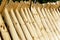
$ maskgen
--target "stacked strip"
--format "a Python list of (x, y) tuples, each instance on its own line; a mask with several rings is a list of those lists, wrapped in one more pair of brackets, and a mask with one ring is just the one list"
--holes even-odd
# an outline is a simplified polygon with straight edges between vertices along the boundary
[[(5, 6), (5, 7), (2, 13), (1, 15), (0, 13), (0, 30), (2, 37), (3, 40), (60, 40), (60, 28), (59, 30), (60, 26), (60, 13), (58, 9), (60, 5), (59, 6), (60, 2), (52, 3), (46, 3), (42, 4), (38, 3), (34, 4), (36, 3), (32, 3), (31, 8), (30, 5), (29, 7), (30, 3), (25, 1), (23, 3), (22, 0), (19, 4), (19, 2), (15, 2), (15, 3), (11, 1)], [(0, 38), (1, 40), (1, 36)]]

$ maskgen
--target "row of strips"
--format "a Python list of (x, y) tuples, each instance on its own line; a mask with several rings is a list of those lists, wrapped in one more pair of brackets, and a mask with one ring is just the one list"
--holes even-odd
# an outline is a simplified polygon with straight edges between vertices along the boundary
[[(60, 38), (60, 34), (59, 33), (60, 31), (59, 26), (60, 28), (59, 23), (60, 25), (59, 20), (60, 22), (59, 17), (60, 15), (58, 9), (57, 10), (53, 9), (49, 10), (51, 9), (43, 9), (42, 7), (41, 11), (39, 7), (37, 8), (33, 7), (33, 9), (31, 6), (31, 12), (29, 8), (23, 8), (25, 9), (21, 8), (21, 10), (16, 9), (15, 12), (12, 8), (10, 12), (9, 13), (7, 8), (5, 8), (4, 13), (4, 19), (5, 19), (8, 26), (10, 32), (13, 40), (18, 40), (16, 39), (21, 40), (19, 39), (24, 40), (59, 40)], [(7, 40), (9, 40), (8, 38)]]
[[(31, 8), (31, 10), (32, 12), (31, 13), (29, 8), (26, 9), (25, 7), (24, 11), (21, 12), (20, 10), (20, 13), (23, 13), (23, 14), (19, 14), (20, 16), (18, 17), (18, 14), (17, 13), (19, 13), (16, 9), (16, 14), (15, 14), (15, 12), (13, 11), (13, 9), (11, 9), (11, 13), (8, 12), (8, 11), (5, 10), (4, 14), (6, 13), (9, 13), (9, 15), (8, 14), (6, 14), (6, 16), (4, 15), (5, 17), (4, 17), (8, 26), (8, 28), (10, 32), (13, 40), (17, 40), (17, 39), (20, 40), (21, 39), (21, 40), (32, 40), (33, 39), (33, 40), (38, 40), (41, 39), (41, 40), (45, 40), (46, 39), (46, 40), (49, 40), (50, 39), (50, 37), (48, 38), (49, 35), (51, 36), (51, 39), (58, 40), (57, 37), (58, 36), (58, 38), (60, 39), (59, 35), (60, 36), (59, 33), (60, 30), (59, 30), (59, 25), (60, 25), (59, 21), (60, 21), (59, 19), (59, 16), (58, 15), (60, 15), (58, 9), (56, 10), (55, 9), (51, 9), (52, 12), (52, 14), (51, 14), (52, 16), (51, 17), (48, 16), (48, 14), (47, 14), (47, 17), (46, 17), (46, 13), (49, 13), (50, 14), (50, 9), (47, 10), (45, 9), (42, 9), (42, 12), (40, 12), (41, 10), (39, 12), (39, 8), (37, 8), (37, 10), (36, 10), (36, 8)], [(4, 36), (4, 34), (3, 31), (0, 32), (2, 33), (3, 37), (4, 40), (11, 40), (10, 36), (9, 36), (9, 33), (7, 31), (5, 35), (8, 34), (8, 36)], [(54, 29), (54, 32), (52, 31), (53, 32), (54, 38), (52, 36), (50, 31), (48, 32), (49, 29), (53, 30)], [(7, 15), (9, 16), (10, 15), (11, 17), (10, 17), (10, 20), (6, 17)], [(43, 32), (40, 31), (40, 29), (42, 29), (42, 27), (44, 27), (43, 29), (44, 29)], [(45, 34), (47, 35), (47, 33), (49, 33), (49, 35), (48, 36), (45, 36)], [(45, 14), (41, 14), (39, 15), (39, 13), (45, 13)], [(44, 19), (41, 20), (41, 18), (44, 18)], [(20, 19), (20, 16), (21, 16), (22, 18)], [(46, 25), (46, 29), (45, 29), (45, 25)], [(29, 31), (25, 31), (25, 29)], [(33, 14), (35, 12), (36, 14)], [(28, 15), (31, 15), (31, 16), (28, 16)], [(39, 15), (39, 16), (36, 16), (36, 15)], [(52, 20), (51, 20), (51, 17), (52, 17)], [(52, 29), (52, 26), (53, 26), (53, 29)], [(56, 34), (55, 34), (55, 31), (56, 31)], [(43, 37), (40, 36), (43, 35)], [(23, 21), (20, 20), (22, 19)], [(22, 8), (21, 10), (23, 10)], [(55, 15), (54, 13), (56, 13)], [(15, 15), (14, 17), (13, 15)], [(42, 15), (41, 17), (40, 15)], [(32, 16), (32, 18), (30, 18)], [(1, 19), (0, 21), (2, 21)], [(49, 22), (51, 22), (51, 24)], [(49, 28), (47, 28), (49, 26)], [(45, 20), (45, 21), (42, 21)], [(43, 16), (45, 16), (43, 17)], [(30, 20), (28, 21), (28, 20)], [(39, 20), (37, 21), (37, 20)], [(12, 22), (10, 23), (10, 22)], [(52, 23), (52, 22), (54, 22)], [(4, 24), (4, 25), (6, 25)], [(11, 24), (13, 24), (11, 25)], [(43, 25), (43, 24), (45, 24)], [(26, 25), (24, 26), (24, 25)], [(26, 28), (26, 27), (28, 27)], [(39, 28), (41, 28), (39, 29)], [(1, 29), (1, 30), (3, 30)], [(47, 33), (46, 32), (47, 31)], [(15, 34), (17, 34), (15, 35)], [(8, 37), (8, 39), (7, 38)], [(44, 38), (46, 38), (44, 39)], [(37, 10), (38, 10), (38, 11)], [(48, 11), (49, 10), (49, 11)], [(53, 10), (54, 10), (54, 11)], [(48, 11), (48, 12), (47, 11)], [(57, 11), (57, 12), (56, 11)], [(14, 13), (14, 14), (13, 14)], [(26, 13), (27, 13), (27, 14)], [(58, 13), (58, 14), (57, 13)], [(17, 14), (17, 15), (16, 14)], [(26, 14), (26, 15), (25, 14)], [(52, 14), (53, 14), (53, 15)], [(22, 16), (21, 15), (22, 15)], [(32, 15), (33, 15), (33, 16)], [(35, 15), (35, 16), (34, 16)], [(52, 17), (53, 16), (53, 17)], [(40, 17), (40, 18), (39, 17)], [(47, 17), (48, 17), (48, 18)], [(7, 19), (6, 18), (7, 18)], [(45, 18), (46, 18), (46, 19)], [(20, 21), (20, 22), (19, 21)], [(0, 22), (1, 23), (1, 22)], [(3, 23), (3, 22), (2, 22)], [(42, 23), (41, 22), (42, 22)], [(24, 25), (23, 25), (24, 24)], [(46, 25), (47, 24), (47, 25)], [(22, 27), (23, 26), (23, 27)], [(41, 26), (41, 27), (40, 27)], [(6, 28), (7, 29), (7, 28)], [(47, 30), (46, 30), (47, 29)], [(45, 30), (46, 30), (46, 31)], [(57, 30), (58, 30), (58, 31)], [(5, 32), (5, 31), (4, 31)], [(43, 34), (42, 33), (43, 33)], [(44, 33), (45, 33), (45, 34)], [(18, 36), (17, 36), (18, 35)], [(48, 38), (48, 39), (47, 39)], [(54, 39), (55, 38), (55, 39)]]

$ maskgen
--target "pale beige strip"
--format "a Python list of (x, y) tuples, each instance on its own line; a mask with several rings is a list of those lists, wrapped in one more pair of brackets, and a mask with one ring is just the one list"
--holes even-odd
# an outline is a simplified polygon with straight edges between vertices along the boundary
[(57, 12), (59, 17), (60, 17), (60, 13), (58, 9), (56, 9)]
[(4, 23), (2, 17), (0, 13), (0, 29), (2, 36), (4, 40), (11, 40), (10, 36)]
[(56, 21), (57, 24), (60, 29), (60, 19), (58, 14), (59, 14), (56, 10), (55, 8), (54, 10), (55, 14), (58, 19)]
[[(53, 21), (55, 21), (52, 19), (54, 19), (52, 15), (51, 14), (50, 10), (48, 8), (47, 12), (48, 10), (48, 15), (51, 17), (48, 19), (52, 21), (50, 21), (52, 25), (55, 30), (56, 33), (59, 31), (57, 30), (55, 25)], [(55, 36), (54, 35), (54, 37), (55, 37)]]
[[(33, 24), (34, 24), (35, 27), (38, 35), (41, 40), (45, 40), (45, 39), (41, 33), (41, 32), (37, 24), (34, 19), (30, 10), (29, 9), (28, 7), (28, 11)], [(42, 29), (43, 29), (43, 28), (42, 27)], [(44, 31), (43, 32), (44, 34)]]
[(41, 16), (43, 16), (42, 20), (41, 20), (43, 24), (46, 29), (49, 39), (50, 40), (54, 40), (52, 36), (51, 31), (49, 28), (50, 28), (47, 24), (48, 19), (47, 21), (45, 14), (43, 7), (41, 10), (41, 13), (42, 11)]
[[(33, 15), (35, 19), (37, 24), (38, 24), (38, 26), (42, 27), (43, 26), (41, 22), (41, 19), (40, 19), (38, 14), (36, 12), (34, 8), (31, 8), (32, 12)], [(42, 30), (42, 34), (43, 33), (46, 40), (49, 40), (48, 35), (47, 33), (44, 34), (45, 31)], [(37, 22), (37, 20), (38, 20), (38, 21)], [(40, 29), (41, 29), (41, 28), (40, 27)], [(43, 29), (44, 29), (44, 28), (43, 27)]]
[(27, 10), (27, 8), (25, 8), (25, 12), (27, 19), (29, 22), (29, 24), (32, 26), (30, 26), (32, 30), (32, 35), (34, 38), (34, 40), (38, 40), (39, 39), (37, 34), (36, 31), (35, 27), (34, 26), (31, 21), (29, 14)]
[[(45, 17), (47, 22), (48, 28), (49, 26), (51, 31), (52, 30), (52, 32), (50, 33), (54, 32), (53, 31), (52, 27), (47, 17), (46, 13), (45, 12)], [(50, 34), (51, 38), (51, 40), (55, 40), (54, 39), (53, 35), (55, 34)], [(37, 9), (40, 14), (40, 8)]]
[(8, 27), (10, 32), (13, 39), (14, 40), (20, 40), (20, 38), (18, 36), (16, 31), (10, 18), (7, 8), (5, 8), (4, 13), (4, 17), (6, 21), (6, 22), (9, 27)]
[(53, 17), (55, 20), (56, 22), (57, 19), (55, 14), (54, 9), (51, 8), (51, 13)]
[(58, 9), (57, 10), (59, 16), (60, 18), (60, 13)]
[(23, 32), (19, 23), (17, 19), (13, 10), (12, 8), (11, 10), (11, 14), (10, 12), (11, 18), (15, 28), (19, 35), (20, 38), (21, 36), (21, 40), (26, 40), (26, 39)]
[(56, 21), (59, 21), (59, 17), (56, 12), (54, 8), (53, 9), (53, 15), (56, 15), (54, 16)]
[[(59, 28), (60, 28), (60, 19), (57, 12), (56, 13), (56, 9), (54, 9), (55, 14), (57, 18), (58, 18), (56, 22)], [(58, 37), (60, 40), (60, 33), (59, 31)]]
[(55, 18), (55, 12), (54, 14), (53, 9), (51, 9), (51, 14), (53, 18), (54, 19), (52, 19), (56, 27), (55, 27), (58, 31), (59, 33), (60, 31), (59, 27), (56, 22), (57, 20)]
[(33, 40), (39, 40), (38, 36), (37, 39), (34, 35), (33, 29), (32, 29), (30, 24), (27, 18), (26, 17), (24, 12), (22, 8), (22, 12), (21, 10), (22, 14), (23, 18), (24, 17), (23, 19), (25, 22), (27, 26), (27, 27), (29, 30), (33, 38)]
[(54, 9), (55, 14), (57, 18), (58, 18), (56, 22), (57, 22), (59, 26), (60, 28), (60, 21), (59, 12), (55, 11), (58, 9)]
[(51, 18), (48, 13), (49, 13), (47, 8), (46, 10), (45, 8), (46, 14), (50, 22), (51, 26), (52, 27), (54, 32), (52, 32), (53, 34), (54, 38), (55, 36), (54, 35), (59, 35), (57, 31), (56, 29), (55, 31), (55, 25), (54, 25), (52, 20), (51, 19)]
[[(48, 32), (49, 30), (50, 32), (47, 33), (49, 34), (51, 31), (49, 29), (46, 23), (45, 28), (46, 26)], [(58, 39), (56, 35), (55, 36), (56, 40)], [(44, 14), (43, 8), (42, 11)]]
[(27, 39), (28, 40), (33, 40), (25, 24), (21, 16), (20, 15), (19, 11), (16, 9), (16, 15), (18, 20), (21, 25), (24, 32)]
[(54, 35), (52, 33), (53, 31), (51, 29), (52, 26), (50, 26), (45, 14), (44, 10), (45, 11), (43, 8), (43, 15), (45, 19), (46, 23), (47, 21), (47, 26), (49, 29), (51, 34)]
[[(56, 29), (56, 33), (55, 34), (57, 38), (59, 35), (58, 31)], [(53, 32), (55, 32), (51, 30), (51, 28), (50, 29), (52, 33)], [(52, 26), (48, 25), (50, 26), (48, 27), (53, 27)], [(48, 22), (47, 24), (49, 24)], [(56, 34), (57, 32), (57, 36)], [(53, 35), (54, 35), (54, 34), (53, 33)]]
[(56, 16), (59, 20), (58, 12), (56, 10), (58, 9), (53, 8)]

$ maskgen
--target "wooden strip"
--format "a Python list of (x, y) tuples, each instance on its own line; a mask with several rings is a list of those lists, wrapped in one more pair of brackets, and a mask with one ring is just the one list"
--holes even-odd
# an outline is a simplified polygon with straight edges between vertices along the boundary
[[(46, 29), (49, 35), (49, 33), (52, 32), (49, 29), (46, 23), (45, 26), (47, 29)], [(42, 12), (44, 13), (43, 9), (42, 9)], [(58, 38), (56, 37), (57, 40)], [(50, 32), (49, 31), (50, 31)]]
[(56, 19), (57, 17), (59, 21), (59, 18), (58, 13), (57, 13), (55, 8), (52, 10), (54, 10), (56, 17)]
[(51, 14), (53, 17), (53, 21), (55, 25), (57, 30), (58, 30), (59, 33), (60, 31), (59, 27), (56, 22), (57, 21), (55, 17), (55, 15), (53, 11), (53, 9), (51, 9)]
[(58, 18), (55, 14), (56, 14), (54, 11), (54, 9), (51, 9), (51, 12), (55, 20), (55, 21), (59, 19)]
[(34, 31), (32, 32), (34, 32), (34, 36), (38, 38), (37, 35), (36, 30), (34, 26), (33, 22), (30, 17), (29, 14), (28, 10), (29, 9), (25, 8), (26, 16), (31, 26)]
[[(54, 23), (52, 19), (54, 19), (52, 15), (51, 14), (50, 10), (48, 8), (48, 13), (50, 14), (48, 14), (50, 17), (49, 21), (51, 18), (52, 22), (50, 21), (55, 31), (58, 32)], [(55, 37), (55, 36), (54, 35), (54, 37)]]
[(10, 32), (13, 39), (14, 40), (20, 40), (20, 38), (18, 36), (13, 24), (9, 15), (7, 8), (5, 8), (4, 13), (4, 20), (5, 18), (7, 25), (10, 27), (8, 27)]
[(54, 23), (53, 25), (53, 20), (52, 22), (51, 18), (48, 13), (49, 13), (47, 8), (46, 10), (45, 8), (46, 14), (50, 22), (51, 26), (52, 27), (54, 32), (52, 32), (53, 34), (54, 38), (55, 36), (54, 35), (57, 35), (55, 34), (60, 35), (55, 32), (57, 32), (57, 30), (55, 30), (54, 26), (55, 27)]
[(38, 35), (40, 39), (44, 40), (43, 35), (41, 35), (41, 33), (40, 29), (39, 29), (37, 24), (34, 19), (30, 10), (29, 9), (28, 7), (28, 11), (33, 24), (34, 24), (34, 26), (37, 32), (37, 36)]
[(4, 23), (2, 17), (0, 13), (0, 29), (2, 36), (4, 40), (11, 40), (10, 36)]
[(21, 40), (26, 40), (25, 36), (24, 35), (20, 25), (17, 19), (13, 10), (14, 9), (11, 9), (11, 13), (10, 13), (12, 21), (14, 25), (16, 30), (17, 30), (18, 33), (21, 38)]
[[(46, 19), (47, 24), (50, 29), (48, 29), (53, 31), (50, 33), (50, 35), (52, 39), (49, 40), (54, 40), (54, 36), (53, 38), (54, 33), (51, 25), (47, 17)], [(38, 9), (39, 14), (40, 12), (39, 7)], [(44, 14), (47, 16), (46, 13)], [(51, 35), (52, 32), (53, 35)]]
[[(43, 26), (41, 22), (41, 19), (40, 19), (38, 14), (33, 7), (32, 9), (31, 7), (32, 13), (36, 22), (39, 28), (40, 26), (40, 29), (45, 29), (41, 27), (43, 27)], [(39, 31), (41, 32), (43, 32), (39, 34), (42, 34), (43, 33), (43, 34), (46, 40), (47, 37), (48, 39), (49, 40), (49, 39), (45, 31), (42, 30)], [(37, 20), (38, 20), (38, 21), (37, 22)], [(44, 33), (45, 32), (45, 35)]]
[[(59, 26), (56, 26), (60, 28), (60, 19), (55, 9), (54, 8), (54, 12), (57, 19), (56, 24)], [(57, 34), (59, 39), (60, 39), (59, 34), (60, 36), (60, 32)]]
[(33, 40), (25, 24), (21, 16), (20, 15), (19, 11), (18, 10), (17, 8), (16, 10), (16, 15), (18, 20), (21, 25), (25, 35), (27, 39), (28, 40)]
[[(30, 25), (30, 22), (28, 21), (27, 17), (25, 16), (28, 22), (26, 24), (29, 27), (28, 29), (30, 29), (30, 31), (33, 38), (33, 40), (39, 40), (38, 36), (36, 36), (31, 25)], [(27, 14), (27, 10), (25, 9), (25, 14)], [(30, 25), (30, 27), (29, 26)], [(29, 25), (28, 24), (29, 24)]]
[[(41, 16), (43, 20), (43, 18), (42, 16), (44, 15)], [(45, 24), (41, 24), (43, 25)], [(40, 11), (41, 11), (41, 10), (40, 9)], [(43, 13), (39, 12), (42, 13), (40, 15)], [(45, 26), (43, 26), (43, 27), (44, 27)]]
[[(43, 12), (44, 17), (45, 16), (47, 24), (50, 29), (51, 33), (54, 32), (49, 24), (45, 14)], [(53, 33), (52, 35), (54, 35)], [(58, 33), (58, 32), (57, 31), (57, 33)], [(56, 33), (55, 34), (56, 36)]]
[(23, 19), (25, 22), (27, 26), (27, 27), (31, 34), (33, 38), (33, 40), (37, 40), (36, 39), (38, 40), (40, 38), (36, 37), (38, 38), (35, 37), (32, 29), (30, 24), (29, 23), (29, 22), (24, 14), (26, 13), (23, 12), (23, 8), (22, 11), (22, 15), (24, 18)]
[(58, 9), (56, 10), (58, 13), (58, 14), (60, 18), (60, 13)]

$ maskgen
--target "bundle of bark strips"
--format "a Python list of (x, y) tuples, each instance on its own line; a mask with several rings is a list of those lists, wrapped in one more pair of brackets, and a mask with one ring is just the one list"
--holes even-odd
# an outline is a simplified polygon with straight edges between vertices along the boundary
[(41, 4), (37, 2), (36, 3), (28, 1), (24, 1), (16, 2), (18, 1), (14, 2), (10, 0), (9, 3), (7, 0), (3, 0), (0, 6), (0, 40), (60, 40), (60, 1), (49, 3), (51, 2)]

